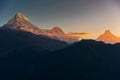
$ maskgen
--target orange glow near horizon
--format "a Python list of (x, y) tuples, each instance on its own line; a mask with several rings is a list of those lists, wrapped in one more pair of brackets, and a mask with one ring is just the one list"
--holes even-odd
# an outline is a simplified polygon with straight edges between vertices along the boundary
[(75, 32), (71, 32), (65, 35), (75, 38), (82, 38), (88, 36), (92, 35), (89, 33), (84, 33), (86, 32), (82, 33)]

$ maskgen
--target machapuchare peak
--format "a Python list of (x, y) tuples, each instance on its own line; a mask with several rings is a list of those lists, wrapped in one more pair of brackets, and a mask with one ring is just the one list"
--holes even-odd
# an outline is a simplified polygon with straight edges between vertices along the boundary
[(98, 37), (97, 40), (98, 41), (102, 41), (106, 43), (112, 43), (110, 44), (119, 43), (120, 41), (120, 37), (118, 37), (112, 33), (111, 32), (110, 30), (105, 30), (105, 32)]

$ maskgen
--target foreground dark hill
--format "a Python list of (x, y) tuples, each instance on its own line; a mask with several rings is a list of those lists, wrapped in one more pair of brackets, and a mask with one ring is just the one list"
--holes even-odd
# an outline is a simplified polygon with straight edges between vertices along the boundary
[[(24, 49), (21, 51), (25, 53), (14, 52), (10, 53), (7, 59), (4, 59), (8, 61), (8, 64), (2, 65), (3, 67), (0, 68), (1, 70), (0, 72), (2, 77), (8, 78), (7, 80), (13, 79), (16, 80), (120, 80), (119, 73), (120, 75), (120, 44), (113, 44), (115, 45), (106, 44), (102, 42), (98, 42), (91, 40), (83, 40), (78, 43), (72, 45), (64, 49), (49, 53), (42, 54), (42, 55), (35, 51), (30, 53), (24, 52)], [(6, 77), (6, 72), (7, 74), (8, 77)], [(3, 59), (2, 62), (4, 62)]]
[[(69, 45), (65, 42), (49, 38), (44, 36), (32, 34), (32, 33), (24, 31), (2, 28), (0, 28), (0, 79), (3, 80), (2, 78), (6, 78), (10, 80), (10, 77), (19, 78), (16, 80), (21, 79), (18, 77), (25, 77), (26, 74), (29, 73), (30, 69), (35, 69), (37, 67), (43, 67), (39, 65), (41, 64), (44, 68), (44, 64), (46, 65), (47, 63), (47, 54), (51, 52), (52, 51), (58, 50), (68, 46)], [(44, 61), (45, 63), (43, 63)]]
[(120, 78), (119, 76), (120, 72), (120, 44), (110, 45), (111, 44), (106, 44), (102, 42), (98, 42), (91, 40), (82, 40), (82, 41), (67, 48), (56, 52), (51, 54), (50, 57), (49, 68), (49, 75), (50, 79), (51, 77), (55, 80), (119, 80)]
[(14, 30), (10, 29), (0, 28), (0, 53), (9, 53), (15, 51), (19, 50), (17, 51), (28, 50), (26, 49), (40, 52), (43, 51), (52, 51), (56, 50), (61, 49), (67, 46), (68, 44), (62, 41), (55, 40), (50, 38), (38, 35), (32, 34), (33, 33), (18, 30)]

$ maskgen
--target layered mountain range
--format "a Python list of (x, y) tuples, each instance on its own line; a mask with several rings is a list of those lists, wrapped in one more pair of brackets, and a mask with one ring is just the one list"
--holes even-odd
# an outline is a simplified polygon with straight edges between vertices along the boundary
[[(8, 69), (5, 69), (7, 67), (4, 64), (0, 65), (4, 67), (3, 68), (2, 70), (0, 66), (0, 72), (3, 75), (8, 76), (6, 80), (115, 80), (120, 80), (119, 73), (120, 75), (120, 44), (106, 44), (102, 42), (98, 42), (93, 40), (83, 40), (81, 41), (61, 50), (60, 50), (46, 54), (39, 55), (41, 54), (36, 52), (13, 52), (9, 54), (9, 58), (6, 59), (8, 59), (9, 67)], [(2, 72), (4, 69), (6, 70), (7, 75)]]
[[(94, 40), (80, 40), (82, 41), (78, 42), (75, 41), (78, 41), (78, 39), (71, 37), (66, 34), (58, 27), (54, 27), (53, 29), (49, 30), (45, 29), (41, 29), (36, 26), (26, 17), (22, 14), (18, 13), (6, 24), (2, 27), (0, 29), (0, 79), (3, 80), (115, 80), (120, 80), (119, 73), (120, 75), (120, 43), (119, 45), (120, 38), (112, 34), (110, 30), (106, 30), (104, 34), (100, 35), (96, 41)], [(72, 43), (77, 42), (73, 44), (69, 45), (68, 43)], [(113, 44), (105, 44), (107, 43), (111, 43)]]
[[(113, 79), (119, 80), (120, 78), (119, 76), (120, 72), (120, 45), (119, 43), (115, 44), (105, 44), (104, 42), (100, 42), (92, 40), (81, 40), (80, 42), (76, 43), (73, 45), (66, 48), (62, 50), (60, 50), (51, 54), (49, 61), (50, 67), (48, 73), (50, 75), (49, 78), (54, 78), (54, 80), (115, 80)], [(56, 76), (58, 77), (53, 77)]]
[(35, 25), (25, 16), (21, 13), (17, 13), (12, 19), (8, 21), (9, 22), (2, 27), (16, 30), (20, 30), (30, 32), (34, 33), (33, 34), (46, 36), (53, 39), (64, 41), (68, 43), (73, 43), (80, 40), (76, 39), (78, 38), (74, 38), (72, 37), (66, 35), (68, 34), (65, 34), (63, 30), (56, 26), (52, 28), (54, 29), (49, 30), (45, 29), (41, 29)]
[[(3, 28), (6, 29), (19, 30), (23, 31), (30, 32), (36, 35), (41, 35), (49, 38), (58, 40), (67, 42), (68, 43), (74, 43), (79, 41), (79, 39), (77, 37), (71, 36), (68, 34), (64, 33), (64, 31), (60, 28), (57, 26), (53, 27), (51, 30), (47, 29), (42, 29), (33, 24), (26, 16), (21, 13), (17, 13), (11, 20), (9, 20), (7, 24), (3, 25), (2, 29)], [(102, 41), (106, 43), (114, 44), (115, 43), (119, 43), (120, 41), (120, 37), (118, 37), (113, 34), (112, 34), (110, 30), (107, 30), (103, 33), (105, 34), (100, 35), (96, 40), (97, 41)]]

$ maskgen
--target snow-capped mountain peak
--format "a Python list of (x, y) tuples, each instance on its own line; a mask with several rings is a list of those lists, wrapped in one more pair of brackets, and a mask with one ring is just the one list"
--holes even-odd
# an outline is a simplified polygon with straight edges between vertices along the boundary
[(21, 19), (31, 22), (28, 18), (21, 13), (17, 13), (15, 16), (16, 19)]
[(14, 24), (19, 22), (24, 23), (24, 22), (28, 22), (32, 24), (32, 22), (25, 16), (21, 13), (17, 13), (7, 24)]
[(102, 41), (106, 43), (111, 43), (112, 44), (120, 42), (120, 37), (118, 37), (113, 34), (112, 34), (110, 30), (105, 30), (105, 32), (97, 38), (97, 41)]
[(50, 30), (45, 29), (41, 29), (32, 23), (29, 19), (30, 18), (28, 18), (24, 15), (21, 13), (17, 13), (12, 19), (8, 21), (8, 23), (3, 26), (3, 28), (7, 28), (17, 30), (21, 30), (29, 32), (32, 32), (33, 34), (46, 36), (50, 38), (59, 40), (64, 41), (70, 43), (72, 43), (78, 41), (78, 39), (72, 37), (68, 37), (64, 32), (62, 29), (57, 26), (54, 27)]
[(54, 27), (53, 27), (51, 31), (52, 33), (65, 34), (63, 30), (57, 26), (56, 26)]
[(8, 21), (9, 22), (2, 27), (9, 28), (19, 30), (29, 31), (30, 32), (34, 32), (36, 28), (37, 31), (38, 27), (33, 24), (32, 23), (26, 16), (21, 13), (17, 13), (12, 19)]

